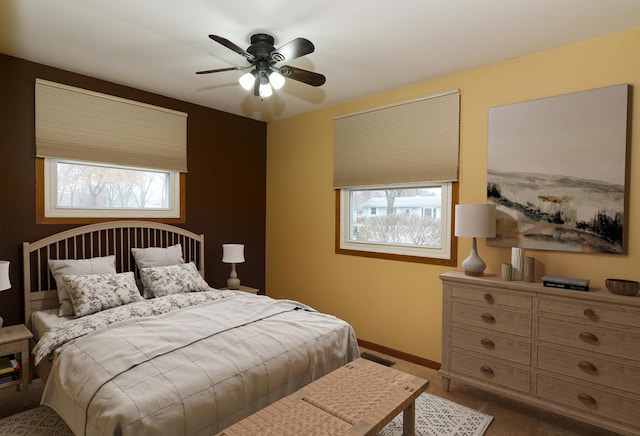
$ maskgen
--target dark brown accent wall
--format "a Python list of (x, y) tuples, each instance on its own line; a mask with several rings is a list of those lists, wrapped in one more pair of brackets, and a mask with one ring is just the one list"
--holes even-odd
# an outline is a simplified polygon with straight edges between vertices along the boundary
[(237, 266), (238, 275), (243, 284), (264, 290), (265, 278), (266, 156), (266, 123), (261, 122), (97, 79), (0, 54), (0, 259), (9, 260), (12, 288), (0, 294), (0, 313), (7, 326), (23, 322), (23, 292), (21, 248), (22, 241), (33, 241), (75, 226), (71, 225), (37, 225), (35, 221), (35, 153), (34, 124), (35, 79), (40, 78), (188, 113), (188, 172), (186, 176), (186, 222), (180, 226), (206, 236), (206, 264), (205, 279), (214, 287), (225, 287), (231, 266), (221, 263), (223, 243), (244, 243), (246, 263)]

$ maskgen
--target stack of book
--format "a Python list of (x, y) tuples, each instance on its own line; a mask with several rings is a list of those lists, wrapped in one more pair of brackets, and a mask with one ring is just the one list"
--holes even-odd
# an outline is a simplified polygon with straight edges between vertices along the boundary
[(21, 371), (21, 367), (18, 361), (10, 356), (4, 356), (0, 358), (0, 384), (6, 383), (20, 379)]
[(567, 277), (557, 276), (543, 276), (542, 278), (543, 286), (550, 287), (566, 289), (582, 291), (589, 291), (589, 279), (583, 279)]

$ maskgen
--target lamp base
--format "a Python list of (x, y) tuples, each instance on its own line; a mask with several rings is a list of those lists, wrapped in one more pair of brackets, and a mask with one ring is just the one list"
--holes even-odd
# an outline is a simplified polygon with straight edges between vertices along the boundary
[(473, 276), (482, 276), (486, 266), (485, 262), (479, 257), (477, 253), (476, 242), (475, 236), (472, 241), (472, 248), (471, 253), (468, 258), (465, 259), (462, 264), (466, 275)]
[(471, 271), (466, 271), (466, 270), (464, 271), (465, 275), (471, 276), (475, 276), (479, 277), (484, 276), (484, 275), (483, 271), (479, 272)]
[(234, 290), (238, 290), (240, 286), (240, 280), (241, 279), (237, 278), (236, 265), (237, 264), (233, 263), (231, 265), (231, 271), (229, 279), (227, 281), (228, 288)]

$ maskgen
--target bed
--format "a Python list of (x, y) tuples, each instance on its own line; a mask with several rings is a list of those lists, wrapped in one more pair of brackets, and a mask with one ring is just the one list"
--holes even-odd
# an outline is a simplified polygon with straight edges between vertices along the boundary
[(23, 243), (25, 311), (25, 321), (36, 339), (33, 350), (37, 373), (45, 382), (42, 403), (54, 409), (76, 434), (137, 435), (141, 434), (208, 435), (215, 433), (358, 357), (357, 340), (349, 324), (331, 315), (320, 313), (301, 303), (238, 291), (212, 289), (204, 280), (204, 236), (171, 225), (139, 221), (114, 221), (78, 227), (31, 243)]

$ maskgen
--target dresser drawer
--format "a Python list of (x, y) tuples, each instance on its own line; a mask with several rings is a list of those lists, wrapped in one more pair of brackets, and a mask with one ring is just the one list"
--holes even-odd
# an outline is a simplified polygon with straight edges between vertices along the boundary
[(491, 306), (501, 306), (526, 309), (531, 309), (532, 305), (532, 296), (525, 294), (512, 293), (494, 290), (490, 288), (475, 288), (460, 286), (454, 286), (452, 289), (452, 299), (462, 299), (484, 304)]
[(538, 304), (540, 312), (560, 315), (564, 317), (571, 317), (593, 322), (595, 324), (607, 323), (627, 327), (635, 327), (640, 328), (640, 311), (634, 308), (628, 308), (621, 305), (611, 305), (592, 303), (582, 300), (559, 300), (547, 298), (540, 298)]
[(523, 392), (529, 393), (530, 381), (530, 371), (516, 367), (502, 361), (494, 360), (466, 354), (452, 349), (450, 358), (451, 362), (451, 371), (455, 372), (498, 385)]
[(565, 375), (592, 383), (599, 384), (632, 392), (640, 392), (640, 362), (634, 365), (624, 363), (601, 358), (598, 354), (592, 355), (581, 354), (542, 346), (538, 350), (538, 368), (551, 372)]
[(526, 365), (530, 365), (531, 346), (529, 341), (523, 340), (497, 335), (493, 332), (488, 330), (471, 330), (463, 328), (457, 326), (453, 326), (451, 336), (451, 346), (479, 353), (485, 354), (490, 357), (498, 359), (504, 359)]
[(539, 317), (538, 339), (549, 342), (574, 347), (579, 349), (633, 359), (640, 360), (640, 332), (636, 331), (626, 331), (558, 320)]
[(486, 306), (481, 306), (455, 301), (451, 305), (451, 318), (454, 323), (464, 324), (468, 326), (484, 328), (484, 329), (506, 333), (529, 338), (531, 335), (531, 317), (530, 313), (522, 313)]
[(568, 380), (557, 379), (543, 375), (538, 375), (536, 384), (538, 397), (574, 408), (587, 413), (620, 421), (635, 426), (640, 430), (640, 415), (638, 411), (640, 407), (640, 398), (636, 395), (616, 395), (612, 393)]

